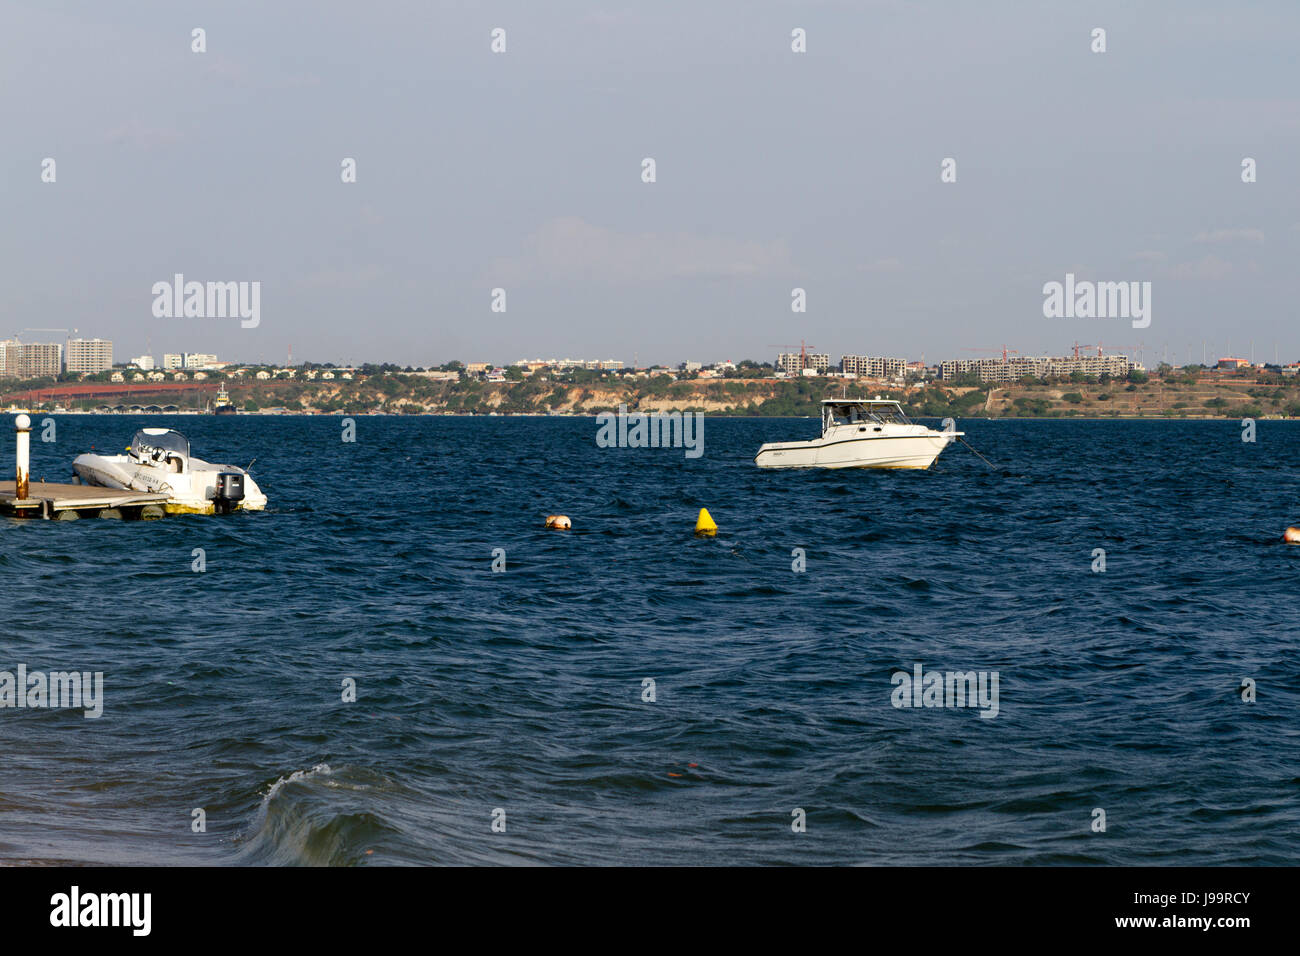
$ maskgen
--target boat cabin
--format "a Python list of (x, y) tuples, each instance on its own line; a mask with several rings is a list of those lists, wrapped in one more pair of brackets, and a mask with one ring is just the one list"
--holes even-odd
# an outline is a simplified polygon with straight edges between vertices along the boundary
[(145, 428), (136, 432), (129, 450), (130, 456), (143, 463), (152, 464), (174, 473), (183, 473), (187, 470), (190, 453), (189, 441), (182, 434), (172, 429), (158, 428)]
[(830, 399), (822, 401), (822, 428), (823, 434), (834, 426), (862, 424), (912, 424), (903, 413), (900, 403), (895, 400), (871, 399)]

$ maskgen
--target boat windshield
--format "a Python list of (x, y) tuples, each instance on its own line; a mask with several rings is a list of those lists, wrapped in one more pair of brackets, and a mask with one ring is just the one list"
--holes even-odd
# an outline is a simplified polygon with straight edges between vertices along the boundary
[(909, 421), (898, 406), (891, 403), (886, 403), (869, 405), (868, 414), (871, 420), (882, 423), (903, 424), (909, 424)]
[(824, 426), (866, 423), (883, 424), (911, 424), (898, 405), (891, 402), (847, 402), (842, 404), (836, 403), (825, 405), (823, 415)]
[(137, 431), (131, 444), (131, 454), (138, 459), (161, 461), (172, 455), (188, 460), (189, 456), (189, 444), (187, 439), (178, 432), (168, 429), (147, 428)]

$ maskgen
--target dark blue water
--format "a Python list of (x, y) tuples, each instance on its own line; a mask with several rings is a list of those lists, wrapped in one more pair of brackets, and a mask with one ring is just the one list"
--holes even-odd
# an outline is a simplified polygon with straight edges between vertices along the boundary
[[(1282, 528), (1299, 521), (1300, 424), (1261, 421), (1255, 445), (1231, 422), (968, 422), (963, 427), (996, 470), (956, 446), (929, 472), (763, 472), (751, 464), (761, 441), (813, 436), (813, 421), (708, 419), (702, 459), (674, 450), (598, 449), (593, 419), (356, 418), (356, 443), (342, 443), (339, 418), (177, 418), (152, 421), (187, 431), (197, 456), (253, 466), (272, 503), (264, 514), (72, 523), (0, 521), (0, 564), (7, 598), (0, 669), (104, 671), (106, 708), (98, 721), (64, 710), (0, 709), (0, 860), (177, 864), (648, 863), (1296, 864), (1300, 820), (1299, 548), (1280, 544)], [(1000, 712), (991, 720), (968, 708), (895, 709), (892, 672), (923, 668), (1000, 673)], [(56, 444), (34, 443), (33, 475), (62, 479), (77, 452), (124, 446), (143, 418), (63, 416)], [(690, 533), (702, 505), (721, 526), (713, 540)], [(569, 514), (572, 532), (544, 531), (547, 513)], [(792, 549), (806, 549), (806, 573), (792, 572)], [(192, 549), (206, 549), (207, 571), (192, 572)], [(1258, 700), (1241, 701), (1242, 678), (1256, 681)], [(506, 572), (492, 573), (493, 548), (506, 549)], [(807, 812), (807, 832), (791, 832), (793, 809)], [(1106, 832), (1091, 832), (1094, 807), (1106, 810)], [(1094, 548), (1106, 549), (1106, 573), (1092, 573)], [(341, 701), (344, 679), (356, 680), (358, 701)], [(494, 808), (505, 810), (506, 832), (491, 832)], [(207, 832), (192, 832), (194, 809), (206, 811)], [(643, 678), (655, 680), (656, 701), (642, 702)]]

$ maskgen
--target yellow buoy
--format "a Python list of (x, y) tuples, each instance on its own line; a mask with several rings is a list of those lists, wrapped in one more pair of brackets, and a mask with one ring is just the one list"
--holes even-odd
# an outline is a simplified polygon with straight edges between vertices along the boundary
[(1288, 543), (1295, 543), (1300, 544), (1300, 527), (1288, 527), (1284, 533), (1284, 541)]
[(571, 522), (568, 516), (562, 515), (548, 515), (546, 518), (546, 529), (567, 530), (571, 528)]
[(709, 512), (706, 508), (701, 508), (699, 514), (695, 528), (696, 535), (715, 535), (718, 527), (712, 518)]

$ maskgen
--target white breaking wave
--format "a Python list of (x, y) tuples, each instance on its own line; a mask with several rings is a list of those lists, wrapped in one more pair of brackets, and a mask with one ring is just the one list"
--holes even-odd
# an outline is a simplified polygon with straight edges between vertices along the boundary
[(321, 762), (308, 770), (295, 771), (287, 777), (282, 777), (273, 783), (267, 791), (263, 800), (264, 805), (274, 798), (281, 788), (287, 784), (304, 780), (310, 777), (318, 775), (327, 776), (333, 773), (329, 765)]

